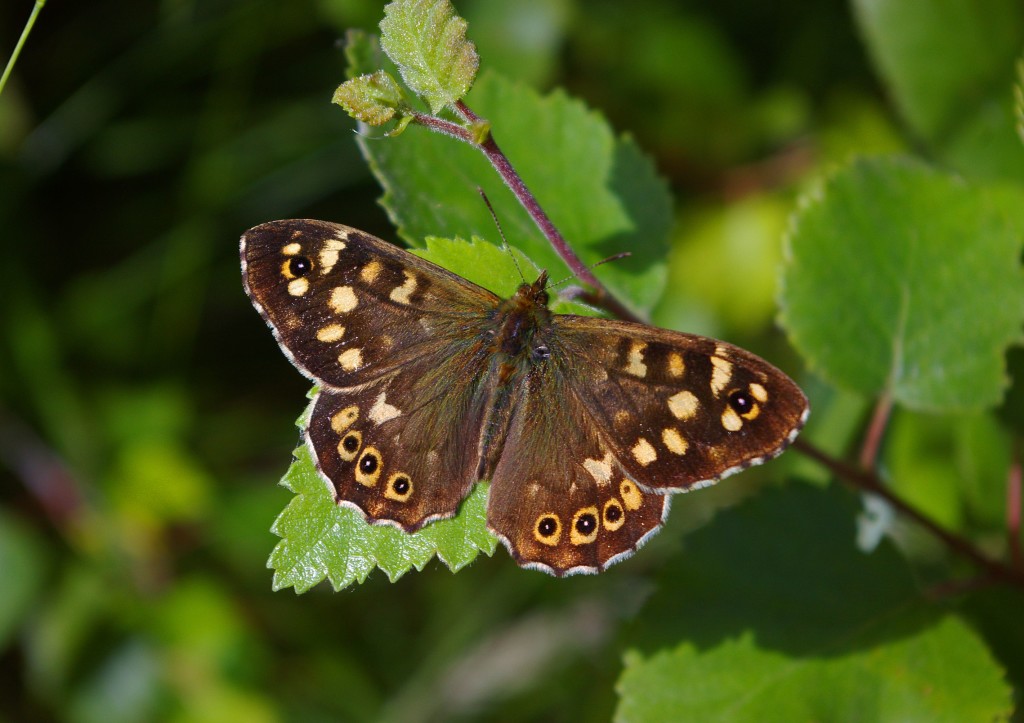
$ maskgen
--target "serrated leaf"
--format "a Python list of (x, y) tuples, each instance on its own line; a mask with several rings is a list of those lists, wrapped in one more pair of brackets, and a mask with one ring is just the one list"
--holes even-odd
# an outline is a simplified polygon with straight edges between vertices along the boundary
[(868, 556), (854, 546), (856, 498), (836, 485), (826, 489), (796, 484), (764, 491), (739, 506), (722, 512), (709, 524), (687, 537), (685, 553), (661, 573), (658, 590), (638, 616), (631, 639), (638, 649), (629, 652), (619, 684), (618, 720), (993, 720), (1012, 708), (1011, 691), (1002, 679), (1002, 670), (972, 630), (919, 595), (911, 571), (890, 543), (884, 542)]
[(802, 720), (870, 720), (985, 721), (1006, 719), (1013, 709), (1012, 696), (988, 650), (969, 626), (950, 616), (929, 629), (878, 648), (838, 658), (810, 657), (795, 660), (779, 652), (759, 647), (750, 633), (705, 652), (688, 643), (646, 658), (634, 653), (626, 656), (626, 668), (617, 686), (621, 699), (614, 719), (633, 722), (677, 720), (729, 721)]
[(337, 591), (357, 582), (362, 583), (375, 567), (380, 567), (393, 582), (413, 568), (420, 570), (436, 555), (454, 572), (472, 561), (481, 550), (490, 556), (497, 547), (497, 540), (486, 531), (485, 521), (487, 489), (482, 483), (466, 498), (456, 517), (434, 523), (411, 535), (388, 525), (370, 525), (353, 509), (336, 505), (325, 483), (317, 473), (305, 445), (296, 450), (295, 460), (280, 484), (297, 494), (273, 524), (272, 531), (282, 538), (268, 559), (268, 567), (274, 569), (273, 590), (292, 587), (300, 594), (326, 578)]
[(343, 107), (350, 116), (371, 126), (380, 126), (391, 120), (404, 102), (402, 90), (395, 80), (385, 71), (379, 70), (373, 73), (348, 80), (337, 88), (331, 101)]
[[(622, 301), (642, 314), (648, 312), (663, 292), (666, 275), (665, 260), (673, 207), (665, 182), (657, 176), (653, 164), (628, 137), (616, 137), (602, 117), (559, 91), (543, 98), (534, 91), (491, 74), (483, 74), (466, 101), (491, 122), (495, 138), (579, 257), (589, 265), (621, 252), (631, 252), (630, 257), (600, 266), (595, 273)], [(492, 203), (510, 244), (524, 251), (557, 280), (571, 273), (483, 156), (476, 149), (413, 125), (402, 137), (385, 142), (357, 140), (385, 192), (382, 202), (405, 241), (418, 247), (427, 236), (498, 238), (493, 219), (478, 194), (481, 187)]]
[[(274, 570), (273, 590), (293, 587), (298, 594), (306, 591), (326, 578), (337, 591), (357, 582), (362, 583), (375, 567), (381, 568), (393, 582), (413, 568), (420, 570), (436, 555), (454, 572), (473, 560), (480, 551), (492, 556), (498, 541), (486, 531), (487, 484), (479, 484), (464, 501), (456, 517), (432, 523), (412, 535), (388, 525), (369, 525), (356, 510), (336, 505), (330, 490), (316, 470), (305, 444), (296, 449), (294, 461), (280, 484), (296, 494), (272, 525), (272, 532), (282, 538), (268, 559), (268, 567)], [(308, 407), (300, 422), (308, 419)]]
[[(542, 270), (523, 253), (516, 249), (498, 247), (477, 237), (470, 242), (428, 236), (425, 249), (413, 250), (415, 254), (433, 262), (477, 284), (488, 288), (497, 295), (507, 298), (512, 296), (520, 284), (537, 278)], [(582, 304), (555, 296), (550, 304), (550, 308), (557, 313), (568, 313), (584, 315), (596, 315), (595, 310)]]
[(1024, 41), (1024, 6), (1017, 0), (951, 0), (939, 3), (898, 0), (856, 0), (852, 4), (863, 38), (894, 103), (913, 130), (934, 147), (940, 156), (960, 170), (989, 177), (1024, 179), (1024, 148), (1015, 140), (1010, 111), (1013, 64)]
[(812, 368), (839, 386), (872, 396), (888, 391), (896, 401), (914, 409), (934, 411), (988, 407), (998, 403), (1006, 384), (1004, 356), (1008, 346), (1020, 339), (1024, 313), (1024, 281), (1019, 262), (1024, 231), (1024, 197), (1018, 189), (973, 187), (904, 157), (859, 159), (835, 174), (821, 189), (804, 198), (788, 235), (781, 294), (782, 321)]
[(457, 15), (449, 0), (397, 0), (385, 6), (385, 18), (380, 22), (382, 47), (399, 68), (402, 78), (411, 90), (426, 100), (435, 115), (464, 96), (472, 84), (478, 68), (479, 60), (474, 44), (465, 38), (467, 22)]

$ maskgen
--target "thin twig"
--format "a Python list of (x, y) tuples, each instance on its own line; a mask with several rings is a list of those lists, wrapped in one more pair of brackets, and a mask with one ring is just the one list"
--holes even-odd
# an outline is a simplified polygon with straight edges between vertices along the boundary
[(899, 497), (886, 487), (879, 477), (872, 472), (855, 467), (834, 458), (801, 439), (797, 439), (792, 446), (821, 464), (838, 477), (861, 490), (881, 497), (897, 511), (926, 529), (942, 541), (945, 545), (958, 554), (970, 560), (994, 579), (1024, 588), (1024, 570), (1019, 570), (992, 559), (981, 552), (969, 541), (944, 528), (922, 512)]
[[(429, 128), (472, 145), (481, 150), (559, 256), (563, 259), (577, 278), (593, 288), (591, 303), (605, 309), (622, 320), (641, 321), (630, 309), (623, 304), (598, 280), (589, 267), (582, 262), (548, 216), (490, 133), (480, 142), (463, 126), (437, 117), (417, 112), (413, 114), (413, 121)], [(456, 109), (469, 123), (482, 123), (482, 119), (460, 101), (456, 103)]]

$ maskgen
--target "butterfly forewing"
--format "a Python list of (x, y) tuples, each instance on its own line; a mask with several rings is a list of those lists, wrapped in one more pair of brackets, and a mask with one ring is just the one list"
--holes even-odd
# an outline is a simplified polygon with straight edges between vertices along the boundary
[(805, 422), (807, 403), (800, 389), (783, 373), (750, 352), (717, 340), (637, 324), (565, 315), (554, 318), (553, 345), (564, 360), (563, 378), (613, 453), (634, 480), (651, 491), (672, 492), (706, 484), (780, 454)]
[(313, 220), (274, 221), (251, 229), (241, 239), (243, 274), (250, 297), (273, 330), (283, 349), (301, 371), (322, 386), (345, 388), (361, 384), (434, 352), (463, 330), (467, 318), (473, 321), (499, 301), (495, 295), (435, 265), (354, 228)]

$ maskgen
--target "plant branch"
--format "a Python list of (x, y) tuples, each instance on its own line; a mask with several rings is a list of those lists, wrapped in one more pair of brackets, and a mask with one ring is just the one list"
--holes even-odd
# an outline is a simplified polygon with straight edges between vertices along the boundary
[(881, 497), (901, 514), (928, 530), (954, 552), (967, 559), (983, 570), (993, 579), (1024, 588), (1024, 570), (1015, 569), (989, 557), (981, 552), (969, 541), (946, 529), (922, 512), (892, 492), (875, 473), (855, 467), (832, 457), (804, 440), (798, 438), (793, 444), (794, 448), (821, 464), (838, 477), (862, 491)]
[[(414, 111), (413, 121), (478, 148), (485, 156), (557, 253), (576, 276), (594, 290), (589, 296), (590, 302), (608, 311), (619, 318), (639, 322), (639, 318), (604, 286), (576, 254), (551, 220), (488, 130), (481, 141), (468, 129), (456, 123)], [(486, 122), (460, 101), (456, 103), (456, 111), (470, 124), (480, 126)]]

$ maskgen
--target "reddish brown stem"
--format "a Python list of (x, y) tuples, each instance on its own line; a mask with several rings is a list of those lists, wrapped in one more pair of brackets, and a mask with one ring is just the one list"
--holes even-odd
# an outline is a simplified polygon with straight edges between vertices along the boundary
[[(576, 276), (594, 290), (588, 299), (594, 304), (608, 311), (619, 318), (635, 321), (641, 321), (631, 310), (614, 297), (574, 252), (564, 237), (558, 230), (498, 145), (492, 134), (488, 133), (483, 141), (479, 142), (470, 131), (458, 124), (430, 115), (414, 113), (413, 120), (431, 129), (467, 143), (481, 150), (505, 183), (558, 254)], [(456, 111), (470, 123), (482, 123), (482, 119), (460, 101), (456, 103)]]
[(859, 461), (861, 468), (865, 470), (874, 469), (893, 405), (890, 393), (886, 390), (877, 401), (861, 450)]
[(879, 477), (872, 472), (860, 469), (833, 458), (802, 439), (797, 439), (793, 444), (794, 448), (823, 465), (839, 478), (861, 490), (881, 497), (903, 516), (912, 520), (938, 538), (948, 547), (961, 556), (969, 560), (986, 573), (990, 578), (1024, 588), (1024, 571), (1006, 565), (983, 554), (969, 541), (944, 528), (925, 514), (896, 495), (886, 487)]

